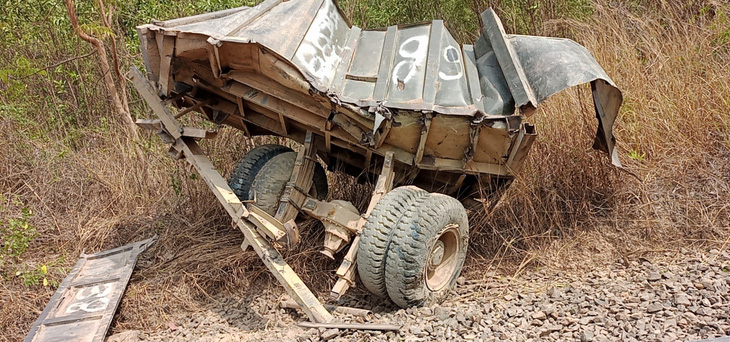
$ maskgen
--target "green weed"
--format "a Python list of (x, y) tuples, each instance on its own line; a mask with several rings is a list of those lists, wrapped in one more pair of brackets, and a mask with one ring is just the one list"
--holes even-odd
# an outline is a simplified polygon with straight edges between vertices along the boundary
[[(0, 222), (0, 269), (5, 269), (6, 265), (12, 266), (22, 261), (21, 257), (35, 237), (37, 236), (37, 230), (29, 222), (33, 212), (27, 207), (22, 209), (21, 217), (9, 217)], [(0, 212), (4, 213), (3, 207), (0, 207)]]

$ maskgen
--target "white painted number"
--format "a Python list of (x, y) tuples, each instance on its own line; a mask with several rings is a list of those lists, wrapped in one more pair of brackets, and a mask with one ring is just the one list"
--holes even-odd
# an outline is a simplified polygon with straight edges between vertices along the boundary
[(439, 72), (439, 77), (442, 79), (447, 81), (452, 80), (460, 79), (463, 75), (464, 70), (463, 65), (460, 58), (459, 50), (455, 47), (450, 45), (444, 49), (443, 56), (448, 63), (452, 63), (457, 65), (458, 71), (454, 74), (447, 74), (443, 72)]
[[(427, 51), (428, 37), (424, 35), (409, 38), (402, 43), (399, 48), (399, 55), (404, 58), (404, 59), (397, 63), (393, 69), (393, 73), (392, 80), (393, 84), (408, 83), (418, 71), (424, 63), (426, 57)], [(402, 75), (401, 69), (405, 70), (406, 74)]]
[(341, 19), (338, 11), (330, 1), (325, 1), (322, 8), (318, 12), (300, 47), (295, 56), (303, 68), (304, 68), (313, 76), (322, 80), (326, 83), (334, 76), (335, 68), (341, 59), (340, 56), (344, 50), (343, 43), (336, 40), (335, 35), (339, 27), (339, 23)]
[(68, 314), (80, 311), (91, 312), (95, 312), (103, 310), (107, 308), (110, 302), (110, 299), (106, 297), (112, 292), (113, 286), (110, 284), (104, 284), (102, 285), (98, 285), (88, 288), (84, 288), (76, 293), (75, 300), (79, 301), (68, 306), (65, 313)]

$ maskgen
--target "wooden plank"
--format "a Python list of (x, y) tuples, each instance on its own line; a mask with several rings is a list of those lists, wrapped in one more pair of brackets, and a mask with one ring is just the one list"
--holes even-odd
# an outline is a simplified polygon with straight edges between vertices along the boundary
[(204, 106), (206, 106), (212, 103), (214, 101), (209, 99), (209, 100), (202, 101), (195, 104), (194, 105), (184, 109), (176, 114), (173, 118), (178, 119), (183, 116), (191, 112), (199, 109)]
[(342, 113), (338, 113), (333, 115), (330, 121), (334, 123), (345, 131), (351, 135), (354, 140), (361, 144), (368, 145), (372, 145), (369, 143), (375, 143), (372, 141), (365, 141), (366, 134), (368, 132), (348, 116)]
[(134, 122), (139, 128), (157, 131), (161, 130), (162, 126), (162, 125), (159, 119), (138, 119)]
[[(372, 311), (365, 309), (351, 307), (330, 305), (325, 305), (326, 308), (331, 312), (346, 314), (361, 317), (365, 319), (369, 319), (372, 315)], [(300, 308), (298, 304), (294, 301), (290, 299), (286, 299), (281, 301), (280, 306), (283, 308), (295, 309), (299, 310)]]
[(510, 174), (508, 168), (504, 165), (472, 161), (469, 165), (466, 165), (464, 160), (458, 160), (442, 158), (434, 158), (430, 164), (423, 163), (418, 166), (422, 169), (429, 170), (443, 170), (445, 171), (464, 170), (463, 172), (470, 174), (486, 174), (506, 176)]
[(316, 147), (313, 141), (314, 137), (311, 131), (307, 131), (304, 143), (297, 156), (290, 180), (283, 193), (280, 200), (280, 204), (276, 213), (275, 217), (282, 222), (287, 222), (295, 218), (303, 204), (312, 185), (312, 181), (316, 162)]
[(325, 130), (324, 134), (325, 136), (325, 147), (327, 153), (331, 152), (331, 132), (330, 134), (329, 130)]
[(326, 324), (320, 323), (302, 322), (297, 325), (302, 327), (311, 328), (339, 329), (369, 330), (390, 331), (397, 331), (402, 327), (398, 325), (384, 324), (354, 323), (328, 323)]
[(238, 107), (239, 113), (242, 118), (245, 117), (245, 111), (242, 98), (241, 96), (236, 96), (236, 102)]
[(288, 136), (286, 124), (286, 121), (282, 113), (280, 112), (278, 112), (279, 123), (280, 123), (282, 131), (284, 134), (284, 136)]
[(162, 39), (162, 47), (160, 57), (160, 69), (159, 84), (161, 93), (166, 96), (170, 94), (170, 90), (169, 87), (172, 83), (171, 66), (172, 59), (174, 54), (175, 42), (176, 37), (167, 35), (163, 35), (159, 37)]
[(245, 136), (251, 138), (251, 135), (246, 124), (244, 119), (246, 115), (246, 111), (245, 111), (243, 103), (243, 99), (239, 96), (235, 96), (238, 109), (238, 111), (240, 118), (240, 124)]
[(259, 231), (264, 233), (268, 237), (274, 241), (282, 241), (286, 236), (286, 230), (281, 222), (271, 217), (264, 211), (252, 204), (246, 206), (249, 211), (249, 216), (246, 218), (252, 223), (259, 228)]
[(416, 154), (415, 153), (414, 164), (416, 166), (420, 164), (423, 158), (426, 143), (432, 120), (433, 114), (425, 114), (423, 117), (423, 123), (419, 143)]
[(383, 144), (388, 136), (393, 125), (392, 121), (387, 119), (384, 123), (382, 128), (382, 132), (378, 129), (374, 135), (375, 146), (373, 147), (376, 149), (380, 148)]
[(355, 264), (356, 259), (360, 237), (358, 234), (353, 240), (350, 248), (343, 259), (343, 261), (336, 272), (339, 277), (343, 277), (346, 276), (348, 270), (352, 268)]

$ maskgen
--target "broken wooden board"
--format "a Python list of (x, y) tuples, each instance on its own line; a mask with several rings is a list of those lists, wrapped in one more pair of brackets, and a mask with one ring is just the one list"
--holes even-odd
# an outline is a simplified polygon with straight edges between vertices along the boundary
[(93, 254), (82, 254), (75, 266), (62, 282), (38, 318), (33, 325), (24, 342), (103, 341), (135, 266), (138, 256), (157, 240), (156, 236), (152, 238), (117, 248)]

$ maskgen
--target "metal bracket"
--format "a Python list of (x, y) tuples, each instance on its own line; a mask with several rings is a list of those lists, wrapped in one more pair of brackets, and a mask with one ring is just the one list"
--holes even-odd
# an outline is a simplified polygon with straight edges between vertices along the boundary
[(312, 185), (312, 180), (314, 172), (316, 160), (316, 147), (314, 144), (314, 137), (311, 131), (307, 131), (303, 146), (298, 152), (293, 171), (284, 191), (280, 199), (280, 203), (275, 216), (280, 222), (288, 222), (296, 218), (303, 204)]
[[(379, 176), (367, 210), (362, 216), (356, 227), (356, 232), (359, 233), (373, 209), (383, 196), (392, 189), (394, 177), (394, 152), (386, 152), (381, 172)], [(348, 251), (343, 260), (336, 273), (339, 278), (331, 291), (331, 297), (337, 300), (353, 285), (356, 273), (356, 264), (357, 252), (360, 239), (359, 234), (353, 240)]]

